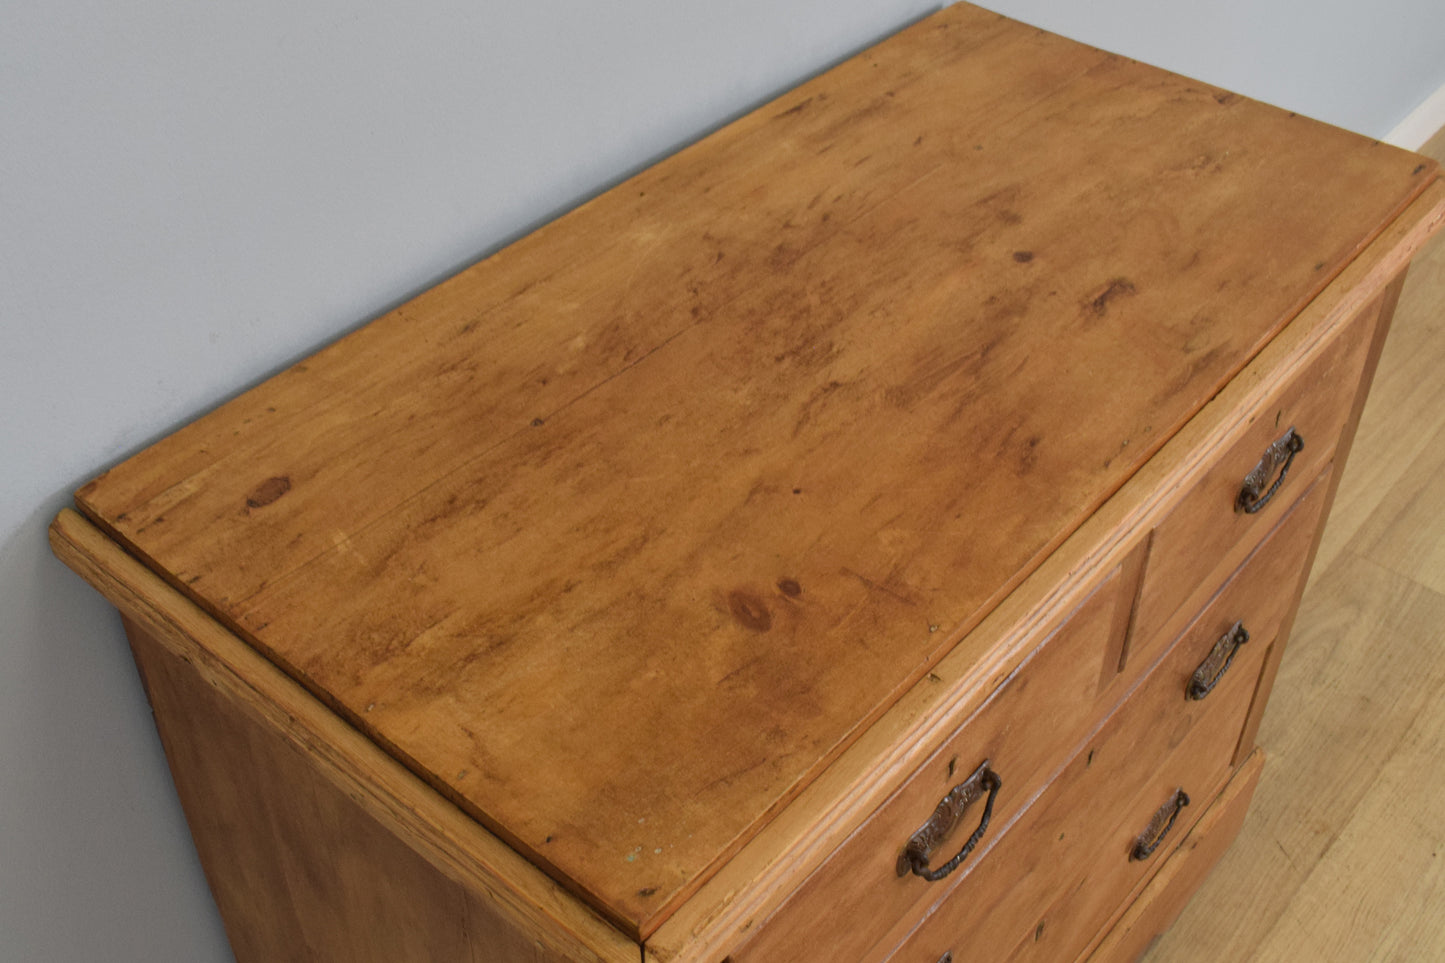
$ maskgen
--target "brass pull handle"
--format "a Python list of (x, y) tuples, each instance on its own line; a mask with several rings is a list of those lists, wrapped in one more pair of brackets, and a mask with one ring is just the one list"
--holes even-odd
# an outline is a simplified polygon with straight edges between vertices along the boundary
[[(931, 882), (945, 878), (967, 858), (987, 830), (1001, 779), (986, 759), (966, 780), (953, 788), (939, 803), (929, 820), (912, 835), (898, 861), (897, 872), (900, 877), (910, 872)], [(986, 791), (987, 795), (979, 824), (958, 853), (946, 863), (933, 870), (927, 864), (936, 847), (948, 836), (964, 813)]]
[(1177, 820), (1180, 811), (1190, 803), (1189, 795), (1180, 787), (1155, 815), (1146, 829), (1137, 839), (1130, 855), (1133, 860), (1144, 860), (1150, 857), (1167, 836)]
[[(1296, 431), (1294, 427), (1290, 427), (1285, 434), (1267, 448), (1258, 464), (1246, 476), (1236, 500), (1236, 511), (1253, 514), (1263, 509), (1270, 501), (1284, 482), (1295, 456), (1304, 446), (1303, 438)], [(1278, 475), (1266, 491), (1265, 486), (1271, 476), (1278, 470)]]
[(1250, 636), (1241, 621), (1237, 621), (1215, 644), (1209, 653), (1193, 674), (1187, 687), (1186, 695), (1189, 700), (1202, 700), (1212, 691), (1232, 663), (1240, 647), (1250, 641)]

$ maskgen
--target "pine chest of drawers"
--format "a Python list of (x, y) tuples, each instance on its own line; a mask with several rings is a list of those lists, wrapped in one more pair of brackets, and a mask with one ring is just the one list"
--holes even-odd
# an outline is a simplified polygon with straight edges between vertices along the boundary
[(1421, 158), (960, 4), (940, 12), (675, 155), (192, 423), (87, 485), (52, 527), (54, 549), (121, 609), (209, 883), (240, 961), (879, 961), (1132, 959), (1170, 919), (1238, 829), (1263, 760), (1253, 740), (1408, 261), (1445, 213), (1434, 166)]

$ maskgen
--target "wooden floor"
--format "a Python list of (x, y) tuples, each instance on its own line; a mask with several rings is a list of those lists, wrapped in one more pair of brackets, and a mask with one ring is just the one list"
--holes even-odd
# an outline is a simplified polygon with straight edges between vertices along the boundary
[[(1149, 963), (1210, 963), (1250, 961), (1445, 961), (1445, 603), (1445, 237), (1438, 237), (1413, 265), (1259, 737), (1268, 761), (1249, 816), (1238, 840), (1177, 923), (1144, 959)], [(1444, 130), (1423, 151), (1445, 161)]]

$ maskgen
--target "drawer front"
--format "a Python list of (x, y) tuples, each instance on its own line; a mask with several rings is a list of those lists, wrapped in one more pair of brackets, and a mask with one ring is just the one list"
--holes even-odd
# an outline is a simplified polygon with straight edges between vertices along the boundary
[[(1302, 580), (1304, 562), (1321, 518), (1329, 474), (1315, 481), (1288, 515), (1183, 634), (1161, 668), (1163, 687), (1187, 702), (1229, 701), (1232, 707), (1226, 730), (1237, 734), (1252, 699), (1259, 668), (1276, 638)], [(1080, 863), (1073, 883), (1040, 916), (1032, 932), (1017, 947), (1009, 960), (1053, 961), (1074, 959), (1116, 914), (1136, 886), (1168, 852), (1170, 845), (1161, 846), (1146, 863), (1128, 858), (1138, 833), (1181, 787), (1192, 799), (1170, 836), (1181, 839), (1190, 821), (1202, 813), (1217, 787), (1208, 774), (1225, 770), (1229, 757), (1211, 756), (1206, 771), (1186, 750), (1170, 752), (1131, 809), (1133, 819), (1099, 841)], [(1249, 640), (1236, 649), (1238, 623), (1244, 626)], [(1200, 681), (1208, 683), (1208, 692), (1201, 692)], [(1256, 651), (1246, 659), (1246, 649), (1253, 646)]]
[[(1274, 525), (1310, 479), (1331, 462), (1358, 387), (1380, 306), (1376, 301), (1365, 308), (1308, 367), (1282, 389), (1237, 436), (1221, 458), (1213, 463), (1153, 532), (1140, 597), (1127, 646), (1127, 661), (1152, 661), (1173, 636), (1182, 617), (1200, 607), (1220, 580), (1235, 568)], [(1254, 514), (1236, 509), (1236, 503), (1246, 476), (1263, 464), (1268, 449), (1284, 440), (1291, 428), (1304, 446), (1293, 454), (1286, 477), (1273, 496)], [(1280, 474), (1277, 466), (1262, 484), (1265, 494)], [(1275, 450), (1289, 460), (1287, 444)]]
[[(1117, 568), (946, 743), (906, 779), (898, 790), (814, 872), (730, 959), (735, 963), (830, 963), (856, 959), (895, 926), (935, 900), (942, 888), (967, 875), (1089, 734), (1101, 712), (1098, 699), (1104, 662), (1123, 634), (1132, 592)], [(942, 881), (930, 882), (914, 874), (901, 859), (906, 846), (953, 788), (967, 781), (985, 759), (1000, 779), (987, 828), (970, 854)], [(955, 855), (977, 827), (987, 803), (987, 789), (981, 788), (977, 798), (964, 808), (953, 831), (937, 845), (926, 866), (935, 871)]]
[[(1180, 839), (1226, 780), (1265, 654), (1289, 607), (1319, 516), (1326, 484), (1319, 482), (1186, 630), (1169, 653), (978, 865), (926, 914), (889, 959), (901, 963), (935, 963), (950, 953), (955, 961), (983, 954), (1003, 959), (1068, 960), (1080, 953), (1169, 848), (1163, 844), (1151, 858), (1132, 858), (1135, 845), (1152, 822), (1168, 822), (1179, 789), (1202, 805), (1181, 807), (1168, 835)], [(1189, 699), (1188, 690), (1197, 670), (1212, 655), (1221, 632), (1240, 619), (1257, 627), (1204, 698)]]
[(1188, 835), (1169, 855), (1167, 861), (1109, 931), (1087, 958), (1088, 963), (1137, 963), (1157, 935), (1165, 931), (1182, 910), (1188, 899), (1227, 850), (1241, 829), (1264, 763), (1263, 750), (1256, 749), (1241, 765), (1226, 787), (1210, 805)]

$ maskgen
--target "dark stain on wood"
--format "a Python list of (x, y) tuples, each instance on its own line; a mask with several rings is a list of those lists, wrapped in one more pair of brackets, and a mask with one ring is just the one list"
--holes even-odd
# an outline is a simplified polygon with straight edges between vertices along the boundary
[(1019, 463), (1021, 472), (1026, 473), (1032, 470), (1038, 461), (1037, 448), (1042, 438), (1036, 434), (1027, 439), (1020, 454)]
[(794, 106), (776, 115), (777, 119), (801, 113), (813, 102), (814, 97), (808, 97)]
[(778, 581), (777, 586), (780, 592), (789, 597), (794, 598), (798, 597), (803, 592), (800, 584), (797, 580), (790, 578), (783, 578)]
[(908, 605), (918, 604), (911, 598), (854, 570), (845, 567), (840, 570), (841, 574), (856, 579), (869, 589), (884, 594)]
[(272, 476), (257, 486), (246, 498), (246, 505), (248, 509), (258, 509), (269, 505), (277, 501), (291, 489), (291, 483), (288, 476)]
[[(830, 396), (843, 387), (843, 383), (837, 380), (831, 380), (811, 393), (801, 406), (791, 435), (796, 439), (813, 420), (815, 412), (826, 411), (825, 406)], [(815, 350), (810, 357), (799, 359), (813, 367), (820, 367), (828, 362), (838, 353), (831, 342), (821, 351)], [(780, 354), (779, 358), (784, 358), (789, 356)], [(796, 495), (801, 490), (795, 489)]]
[(1100, 291), (1088, 301), (1088, 307), (1096, 315), (1102, 317), (1107, 313), (1110, 303), (1120, 297), (1132, 295), (1136, 293), (1135, 285), (1127, 278), (1119, 277), (1113, 279)]
[(1023, 250), (1013, 252), (1012, 256), (1014, 261), (1023, 264), (1031, 262), (1034, 256), (1031, 251)]
[(958, 376), (976, 376), (984, 367), (989, 357), (999, 342), (996, 338), (984, 341), (972, 350), (960, 356), (921, 358), (914, 369), (917, 373), (907, 382), (886, 387), (883, 391), (884, 399), (898, 408), (909, 412), (943, 384)]
[(766, 632), (773, 626), (771, 613), (760, 599), (747, 591), (739, 589), (730, 593), (728, 597), (729, 608), (736, 621), (744, 627), (757, 632)]

